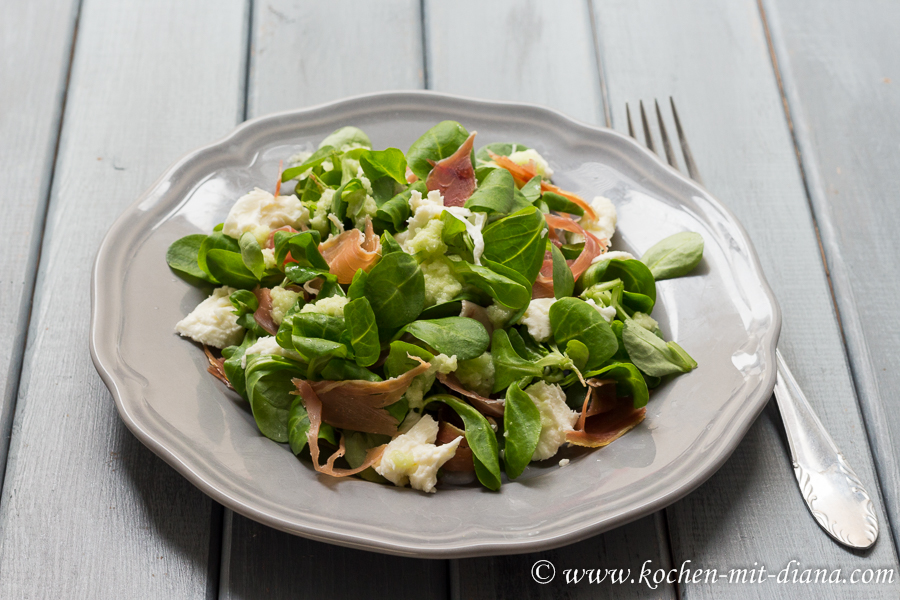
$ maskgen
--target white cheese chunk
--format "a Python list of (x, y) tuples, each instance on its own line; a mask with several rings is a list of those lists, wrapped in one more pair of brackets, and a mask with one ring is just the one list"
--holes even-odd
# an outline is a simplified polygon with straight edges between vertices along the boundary
[(199, 304), (190, 314), (176, 324), (175, 331), (181, 335), (203, 344), (220, 349), (240, 343), (244, 334), (244, 329), (237, 324), (237, 317), (234, 313), (234, 308), (229, 299), (230, 294), (236, 291), (233, 287), (224, 286), (215, 290), (212, 295)]
[(625, 260), (636, 259), (631, 253), (624, 251), (610, 251), (596, 256), (592, 259), (591, 264), (594, 264), (614, 259)]
[(435, 492), (438, 469), (454, 455), (463, 436), (460, 436), (450, 443), (439, 446), (434, 445), (439, 427), (431, 416), (426, 414), (407, 432), (395, 438), (389, 443), (374, 470), (396, 485), (401, 487), (410, 484), (412, 488), (427, 492)]
[(615, 318), (617, 313), (614, 307), (609, 307), (596, 304), (593, 299), (587, 299), (586, 303), (590, 305), (596, 309), (607, 322), (611, 322)]
[[(617, 215), (616, 208), (610, 200), (602, 196), (596, 196), (590, 204), (596, 214), (596, 219), (589, 218), (587, 214), (581, 217), (579, 223), (583, 229), (601, 239), (611, 240), (615, 232), (617, 223)], [(569, 239), (571, 243), (579, 243), (584, 241), (584, 236), (574, 233), (569, 233)]]
[(532, 299), (519, 322), (526, 326), (529, 334), (538, 342), (544, 342), (549, 340), (552, 335), (552, 329), (550, 323), (549, 314), (550, 306), (557, 301), (555, 298)]
[(280, 325), (283, 321), (285, 314), (293, 307), (300, 295), (299, 293), (286, 289), (280, 286), (275, 286), (270, 291), (272, 302), (272, 308), (271, 313), (273, 321), (276, 325)]
[(305, 304), (301, 310), (302, 313), (312, 312), (323, 314), (335, 317), (343, 317), (344, 307), (350, 302), (349, 298), (340, 296), (333, 296), (317, 300), (314, 304)]
[(256, 188), (239, 199), (231, 209), (224, 223), (223, 230), (224, 234), (237, 239), (245, 232), (253, 232), (262, 246), (271, 231), (280, 227), (287, 226), (299, 228), (301, 224), (305, 225), (309, 220), (309, 212), (295, 195), (274, 197), (272, 193)]
[(534, 149), (513, 152), (508, 158), (518, 165), (527, 166), (532, 163), (536, 174), (548, 179), (552, 178), (553, 174), (553, 170), (549, 166), (546, 160)]
[(541, 430), (539, 440), (532, 459), (533, 461), (544, 460), (554, 456), (558, 450), (566, 441), (566, 433), (572, 430), (579, 416), (577, 412), (572, 410), (566, 405), (565, 394), (559, 385), (541, 381), (528, 387), (525, 391), (534, 401), (540, 412), (541, 420)]
[(295, 360), (299, 362), (303, 362), (302, 356), (294, 350), (290, 350), (283, 348), (277, 344), (275, 336), (267, 336), (258, 339), (255, 343), (246, 349), (241, 361), (241, 367), (246, 369), (247, 359), (250, 355), (259, 355), (266, 356), (275, 355)]

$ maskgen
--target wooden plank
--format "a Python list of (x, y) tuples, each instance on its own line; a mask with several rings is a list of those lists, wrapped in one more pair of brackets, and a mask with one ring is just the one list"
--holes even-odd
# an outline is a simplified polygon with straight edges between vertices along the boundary
[(900, 388), (900, 359), (896, 350), (900, 340), (900, 322), (891, 300), (900, 294), (900, 249), (895, 240), (900, 210), (895, 199), (898, 182), (900, 124), (894, 118), (900, 108), (900, 45), (894, 26), (900, 18), (900, 5), (894, 2), (776, 2), (763, 2), (771, 31), (810, 194), (831, 274), (857, 390), (880, 477), (896, 545), (900, 547), (900, 415), (894, 407), (893, 392)]
[[(615, 127), (625, 130), (625, 103), (674, 96), (695, 157), (709, 189), (738, 215), (754, 242), (785, 315), (780, 347), (821, 418), (870, 491), (877, 493), (878, 486), (835, 315), (814, 228), (766, 44), (766, 38), (756, 3), (751, 0), (717, 3), (692, 0), (668, 2), (610, 0), (594, 2), (596, 24)], [(794, 480), (774, 405), (759, 420), (729, 462), (707, 484), (668, 510), (675, 566), (688, 559), (695, 566), (724, 570), (764, 565), (773, 574), (798, 559), (805, 568), (842, 568), (846, 577), (855, 568), (893, 568), (896, 575), (898, 565), (882, 503), (875, 497), (884, 538), (868, 553), (850, 553), (830, 540), (807, 513)], [(778, 585), (775, 579), (754, 585), (682, 584), (679, 590), (683, 598), (858, 598), (897, 597), (897, 576), (891, 586)]]
[[(418, 1), (396, 0), (382, 3), (281, 1), (254, 4), (249, 116), (312, 105), (346, 96), (387, 89), (421, 88), (423, 84), (421, 37), (421, 14)], [(448, 562), (409, 559), (347, 549), (288, 535), (226, 511), (223, 543), (220, 596), (229, 599), (261, 597), (272, 598), (442, 598), (446, 596)], [(339, 24), (347, 35), (335, 35), (336, 28), (328, 24)]]
[(0, 484), (5, 464), (25, 341), (40, 243), (59, 131), (60, 118), (68, 73), (78, 5), (77, 0), (69, 0), (63, 3), (46, 0), (26, 3), (0, 3), (0, 101), (0, 162), (4, 167), (0, 172), (0, 187), (3, 191), (3, 218), (0, 222), (0, 254), (6, 259), (0, 262), (0, 313), (6, 316), (6, 326), (0, 328)]
[(273, 112), (310, 106), (349, 96), (392, 89), (422, 89), (424, 82), (421, 30), (421, 11), (417, 0), (391, 0), (375, 3), (349, 1), (317, 2), (309, 0), (278, 0), (254, 3), (253, 34), (251, 45), (251, 74), (248, 95), (248, 116), (258, 116)]
[[(0, 513), (0, 598), (197, 598), (209, 595), (211, 501), (134, 439), (119, 419), (113, 401), (94, 369), (87, 348), (90, 308), (89, 277), (96, 250), (110, 223), (180, 154), (229, 132), (242, 108), (245, 3), (241, 0), (210, 3), (197, 0), (175, 0), (155, 2), (85, 0), (79, 22), (77, 42), (47, 220)], [(35, 22), (35, 33), (47, 35)]]
[[(468, 0), (454, 3), (427, 2), (425, 14), (429, 86), (436, 90), (494, 99), (524, 101), (547, 105), (577, 118), (594, 123), (603, 123), (603, 106), (588, 4), (577, 2), (504, 2), (486, 3)], [(657, 567), (668, 565), (666, 532), (660, 534), (652, 516), (583, 542), (552, 551), (526, 555), (453, 561), (452, 575), (455, 595), (460, 598), (519, 598), (594, 597), (602, 588), (621, 597), (675, 598), (674, 586), (664, 584), (653, 591), (634, 585), (610, 586), (608, 579), (600, 587), (586, 583), (566, 585), (562, 571), (568, 569), (607, 567), (637, 570), (648, 559)], [(531, 579), (531, 568), (537, 560), (550, 560), (558, 571), (553, 582), (540, 586)]]
[(524, 1), (482, 2), (467, 0), (461, 2), (425, 2), (428, 87), (435, 90), (489, 99), (522, 101), (550, 106), (572, 117), (591, 123), (603, 123), (603, 107), (589, 11), (586, 3), (572, 0), (549, 3), (532, 0)]

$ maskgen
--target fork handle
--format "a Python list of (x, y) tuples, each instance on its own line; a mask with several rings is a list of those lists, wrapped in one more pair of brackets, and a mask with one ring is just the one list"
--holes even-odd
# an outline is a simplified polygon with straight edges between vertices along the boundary
[(879, 525), (872, 500), (862, 483), (839, 450), (810, 405), (779, 351), (775, 350), (777, 370), (775, 394), (785, 427), (792, 457), (794, 471), (804, 501), (820, 526), (835, 540), (850, 547), (862, 549), (871, 547), (876, 541), (879, 531)]

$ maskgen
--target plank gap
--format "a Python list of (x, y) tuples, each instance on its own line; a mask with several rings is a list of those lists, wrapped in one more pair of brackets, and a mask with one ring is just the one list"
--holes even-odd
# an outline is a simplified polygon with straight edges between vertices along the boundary
[(23, 369), (25, 352), (32, 315), (37, 278), (42, 254), (44, 235), (46, 228), (53, 180), (55, 176), (70, 80), (73, 66), (77, 35), (83, 0), (78, 0), (73, 14), (67, 65), (65, 69), (64, 81), (56, 109), (56, 128), (51, 155), (48, 159), (48, 172), (43, 185), (33, 229), (28, 257), (33, 256), (32, 262), (33, 268), (26, 270), (25, 292), (20, 301), (19, 317), (16, 324), (15, 346), (12, 350), (12, 358), (8, 373), (9, 387), (5, 398), (7, 407), (5, 412), (1, 412), (3, 419), (0, 423), (0, 489), (3, 489), (12, 435), (11, 432), (14, 420)]
[[(773, 37), (769, 19), (763, 0), (756, 0), (765, 34), (768, 51), (781, 98), (790, 136), (793, 144), (801, 178), (823, 266), (840, 335), (842, 350), (851, 375), (850, 380), (860, 415), (866, 415), (860, 381), (866, 374), (861, 373), (851, 354), (850, 345), (844, 325), (845, 317), (842, 315), (827, 255), (819, 226), (819, 216), (813, 197), (813, 189), (812, 182), (817, 179), (817, 171), (811, 167), (812, 156), (805, 158), (801, 148), (802, 144), (795, 125), (791, 107), (791, 100), (787, 92)], [(898, 533), (898, 519), (885, 495), (890, 486), (886, 480), (889, 475), (883, 472), (882, 461), (878, 459), (878, 437), (866, 418), (860, 418), (868, 445), (869, 452), (873, 459), (875, 483), (877, 487), (873, 495), (879, 499), (884, 507), (884, 513), (887, 523), (881, 530), (891, 541), (895, 556), (900, 556), (900, 533)]]
[(609, 98), (606, 79), (603, 66), (603, 59), (601, 49), (597, 24), (595, 20), (596, 13), (593, 0), (587, 0), (587, 7), (590, 17), (589, 22), (597, 67), (604, 121), (606, 128), (612, 128), (611, 107), (610, 109)]

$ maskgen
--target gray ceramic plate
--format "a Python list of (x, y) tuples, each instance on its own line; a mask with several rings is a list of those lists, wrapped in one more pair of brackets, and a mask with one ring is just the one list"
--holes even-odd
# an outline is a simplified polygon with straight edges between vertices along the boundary
[[(724, 206), (624, 135), (583, 124), (543, 107), (482, 101), (425, 92), (398, 92), (363, 96), (308, 109), (272, 115), (248, 121), (223, 140), (190, 153), (170, 168), (112, 227), (99, 250), (93, 275), (92, 355), (126, 425), (145, 444), (212, 498), (234, 511), (272, 527), (309, 538), (368, 550), (421, 557), (459, 557), (536, 551), (571, 543), (639, 518), (681, 498), (711, 476), (731, 454), (772, 393), (775, 378), (774, 355), (781, 315), (746, 233)], [(699, 362), (699, 369), (664, 384), (652, 394), (645, 423), (605, 449), (572, 455), (572, 463), (561, 469), (555, 461), (530, 467), (520, 479), (493, 493), (475, 486), (445, 487), (433, 495), (350, 478), (338, 480), (316, 474), (309, 464), (298, 461), (287, 447), (263, 438), (242, 401), (206, 372), (206, 360), (200, 347), (175, 335), (173, 325), (200, 302), (205, 294), (172, 275), (164, 261), (168, 244), (184, 235), (209, 231), (224, 218), (232, 202), (254, 186), (273, 188), (280, 159), (309, 148), (337, 127), (353, 123), (368, 132), (375, 146), (406, 149), (423, 131), (448, 118), (479, 132), (477, 143), (516, 141), (537, 148), (554, 167), (556, 184), (587, 197), (602, 194), (612, 199), (621, 215), (613, 246), (639, 254), (663, 237), (683, 230), (700, 231), (706, 242), (704, 261), (693, 276), (660, 283), (655, 315), (667, 337), (678, 341)]]

